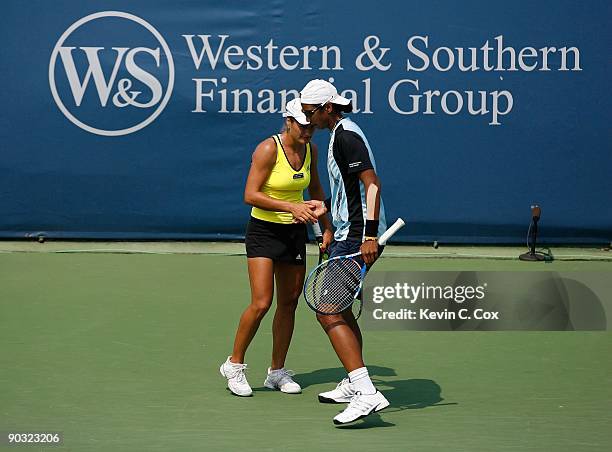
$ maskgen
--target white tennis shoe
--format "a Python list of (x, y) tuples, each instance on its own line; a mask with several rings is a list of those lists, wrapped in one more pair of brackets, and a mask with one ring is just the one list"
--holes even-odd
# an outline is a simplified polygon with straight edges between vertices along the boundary
[(388, 400), (378, 391), (374, 394), (362, 394), (358, 392), (354, 395), (346, 409), (333, 418), (334, 424), (339, 425), (350, 423), (379, 411), (389, 406)]
[(355, 394), (355, 389), (353, 384), (351, 384), (349, 378), (344, 378), (333, 390), (321, 393), (317, 396), (320, 403), (349, 403)]
[(245, 373), (247, 366), (246, 364), (242, 364), (232, 363), (229, 356), (226, 361), (220, 366), (220, 372), (227, 380), (227, 386), (233, 394), (238, 396), (247, 397), (252, 395), (252, 390), (246, 378)]
[(299, 384), (293, 380), (294, 371), (286, 370), (285, 368), (274, 370), (268, 369), (268, 373), (264, 383), (264, 387), (271, 389), (277, 389), (284, 393), (291, 394), (296, 394), (301, 393), (302, 390)]

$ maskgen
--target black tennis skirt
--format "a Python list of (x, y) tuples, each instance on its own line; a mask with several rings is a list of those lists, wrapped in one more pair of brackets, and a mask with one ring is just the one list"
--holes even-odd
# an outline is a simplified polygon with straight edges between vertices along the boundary
[(262, 257), (270, 258), (274, 261), (283, 262), (299, 265), (306, 265), (306, 253), (307, 229), (305, 224), (283, 224), (265, 221), (251, 217), (247, 226), (245, 241), (247, 256), (249, 258)]

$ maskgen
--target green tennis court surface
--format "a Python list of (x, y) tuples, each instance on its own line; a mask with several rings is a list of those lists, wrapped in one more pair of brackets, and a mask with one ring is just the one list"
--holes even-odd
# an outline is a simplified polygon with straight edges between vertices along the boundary
[[(230, 352), (238, 318), (250, 298), (244, 257), (219, 254), (173, 254), (13, 253), (0, 254), (0, 431), (58, 431), (64, 434), (64, 445), (43, 450), (99, 451), (278, 450), (551, 451), (604, 451), (612, 445), (612, 335), (608, 332), (447, 332), (365, 331), (365, 358), (375, 381), (391, 402), (390, 408), (350, 427), (335, 428), (330, 420), (344, 405), (319, 405), (316, 393), (332, 388), (345, 375), (326, 337), (303, 302), (299, 307), (294, 338), (287, 363), (304, 389), (302, 395), (287, 395), (262, 388), (271, 349), (271, 310), (247, 354), (248, 377), (256, 395), (246, 399), (230, 396), (217, 368)], [(561, 261), (533, 264), (501, 259), (382, 258), (375, 270), (506, 270), (611, 271), (612, 263), (602, 252), (600, 261)]]

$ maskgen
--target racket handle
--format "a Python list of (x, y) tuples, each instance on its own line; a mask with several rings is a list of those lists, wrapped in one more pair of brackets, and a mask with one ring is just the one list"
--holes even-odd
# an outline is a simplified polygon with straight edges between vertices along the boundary
[(405, 222), (400, 218), (398, 218), (393, 225), (386, 230), (385, 233), (382, 234), (378, 240), (378, 244), (381, 245), (385, 245), (388, 240), (401, 228), (405, 225)]
[(312, 224), (312, 228), (316, 238), (321, 238), (323, 234), (322, 233), (320, 226), (318, 222)]

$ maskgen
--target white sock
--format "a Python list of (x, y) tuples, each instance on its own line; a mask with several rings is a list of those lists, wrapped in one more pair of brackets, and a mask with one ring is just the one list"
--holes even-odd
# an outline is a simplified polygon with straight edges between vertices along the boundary
[(377, 391), (372, 382), (369, 376), (368, 371), (366, 367), (362, 367), (354, 370), (348, 374), (350, 382), (354, 385), (355, 391), (364, 394), (375, 394)]

